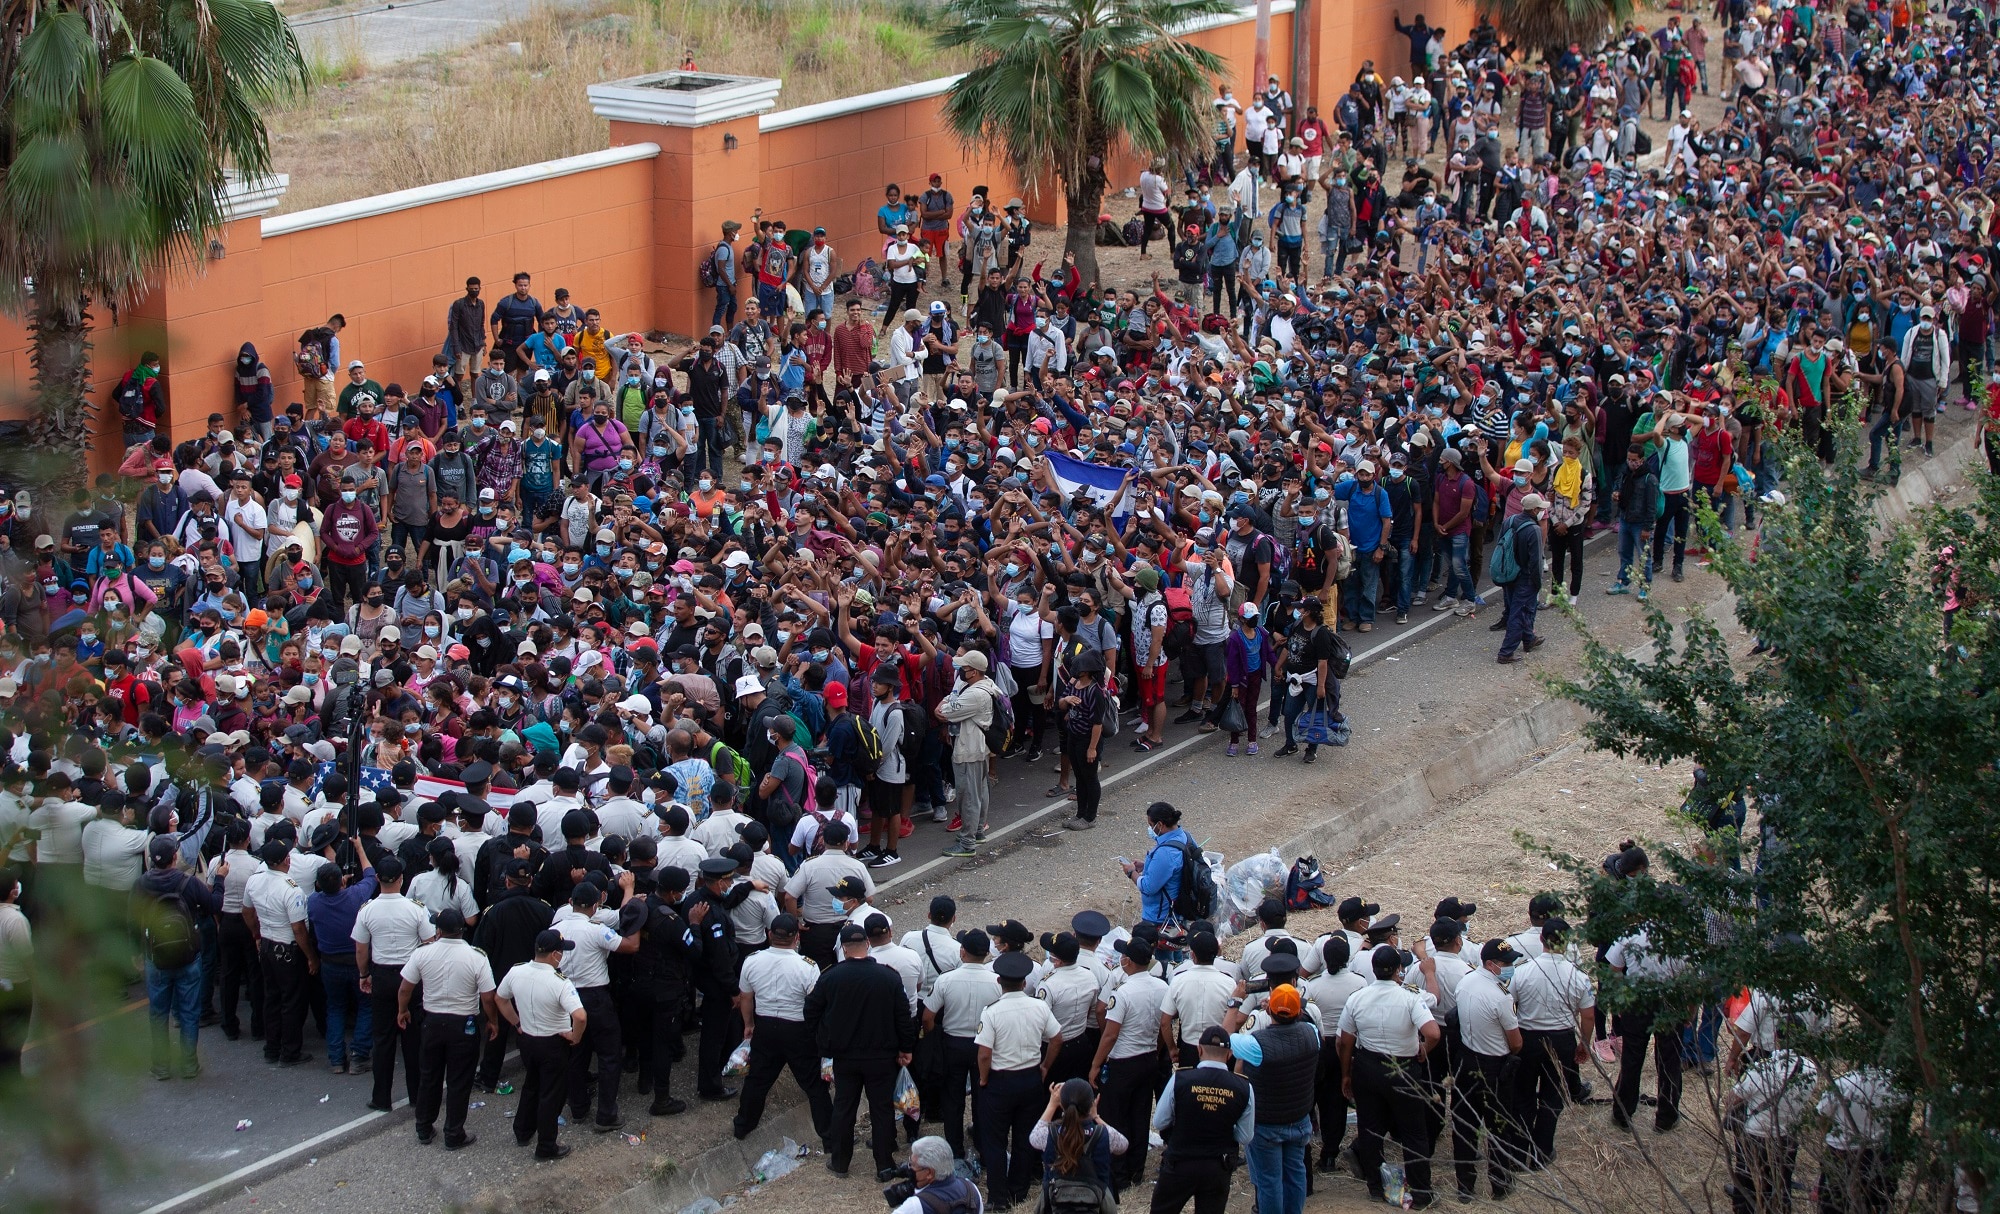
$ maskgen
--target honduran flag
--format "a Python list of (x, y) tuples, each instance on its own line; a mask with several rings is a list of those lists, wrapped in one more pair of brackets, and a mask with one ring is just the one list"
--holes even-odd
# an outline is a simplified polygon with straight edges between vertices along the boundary
[(1045, 457), (1052, 477), (1066, 495), (1073, 496), (1080, 491), (1099, 507), (1108, 511), (1113, 523), (1122, 534), (1130, 509), (1129, 494), (1125, 487), (1128, 470), (1122, 467), (1108, 466), (1083, 461), (1050, 451)]

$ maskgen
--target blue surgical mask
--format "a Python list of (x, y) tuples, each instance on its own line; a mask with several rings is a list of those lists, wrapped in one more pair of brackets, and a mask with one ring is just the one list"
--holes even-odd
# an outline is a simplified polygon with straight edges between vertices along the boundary
[(618, 467), (620, 471), (629, 471), (633, 468), (634, 464), (631, 459), (621, 459), (618, 463)]
[(165, 556), (149, 556), (148, 561), (149, 567), (155, 570), (159, 570), (164, 568), (167, 562)]
[(595, 547), (598, 555), (604, 557), (609, 557), (612, 552), (612, 545), (603, 543), (599, 543)]
[(1005, 575), (1010, 578), (1017, 577), (1021, 574), (1021, 568), (1017, 562), (1008, 562), (1004, 568)]

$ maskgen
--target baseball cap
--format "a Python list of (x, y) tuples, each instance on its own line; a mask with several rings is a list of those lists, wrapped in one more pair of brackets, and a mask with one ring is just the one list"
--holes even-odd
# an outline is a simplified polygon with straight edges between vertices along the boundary
[(576, 943), (566, 937), (560, 932), (552, 928), (539, 932), (535, 939), (534, 947), (537, 954), (555, 951), (573, 951), (576, 947)]

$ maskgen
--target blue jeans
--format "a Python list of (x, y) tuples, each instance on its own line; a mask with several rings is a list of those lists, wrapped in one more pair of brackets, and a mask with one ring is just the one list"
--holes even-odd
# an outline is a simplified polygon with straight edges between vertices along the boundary
[(1503, 658), (1513, 655), (1519, 646), (1535, 637), (1534, 625), (1537, 612), (1537, 589), (1525, 574), (1503, 587), (1505, 608), (1505, 631), (1499, 654)]
[(168, 1048), (167, 1026), (170, 1011), (179, 1024), (182, 1065), (190, 1068), (195, 1065), (201, 1004), (203, 966), (198, 961), (173, 969), (159, 969), (150, 962), (145, 963), (144, 974), (148, 997), (152, 1045), (152, 1065), (157, 1069), (171, 1066)]
[(1619, 523), (1619, 567), (1616, 580), (1618, 585), (1628, 585), (1631, 580), (1633, 564), (1642, 552), (1645, 556), (1644, 579), (1650, 583), (1653, 573), (1648, 531), (1637, 524), (1621, 519)]
[(1398, 584), (1396, 596), (1398, 614), (1408, 614), (1413, 594), (1419, 586), (1415, 578), (1416, 568), (1416, 556), (1413, 542), (1404, 542), (1393, 549), (1390, 557), (1384, 560), (1394, 559), (1398, 561)]
[[(1323, 700), (1325, 711), (1338, 714), (1340, 702), (1340, 688), (1338, 680), (1331, 680), (1331, 685), (1323, 696), (1319, 688), (1308, 684), (1296, 693), (1287, 692), (1283, 698), (1284, 741), (1287, 746), (1296, 745), (1294, 730), (1298, 716)], [(1308, 743), (1308, 750), (1316, 750), (1316, 745)]]
[(1342, 598), (1348, 615), (1355, 623), (1372, 622), (1375, 616), (1380, 580), (1380, 567), (1374, 559), (1375, 551), (1356, 551), (1354, 558), (1354, 568), (1342, 588)]
[(724, 447), (720, 434), (721, 417), (697, 419), (698, 441), (696, 461), (697, 469), (704, 463), (711, 475), (719, 484), (722, 478)]
[(1445, 589), (1446, 596), (1457, 599), (1470, 605), (1475, 597), (1475, 589), (1469, 566), (1470, 533), (1449, 536), (1450, 557)]
[(710, 325), (720, 324), (726, 327), (734, 324), (738, 310), (738, 304), (734, 288), (726, 284), (718, 284), (715, 290), (715, 302)]
[(353, 1055), (355, 1059), (369, 1058), (372, 1050), (372, 1001), (361, 994), (358, 985), (359, 974), (353, 956), (339, 959), (323, 958), (320, 973), (327, 1004), (327, 1061), (331, 1066), (347, 1062), (346, 1030), (351, 1022), (353, 1029)]
[(1305, 1154), (1311, 1138), (1311, 1119), (1307, 1117), (1289, 1124), (1258, 1124), (1246, 1154), (1248, 1168), (1257, 1199), (1258, 1214), (1301, 1214), (1306, 1196)]
[(808, 316), (816, 309), (830, 318), (833, 313), (837, 298), (835, 292), (829, 290), (823, 293), (801, 292), (802, 300)]

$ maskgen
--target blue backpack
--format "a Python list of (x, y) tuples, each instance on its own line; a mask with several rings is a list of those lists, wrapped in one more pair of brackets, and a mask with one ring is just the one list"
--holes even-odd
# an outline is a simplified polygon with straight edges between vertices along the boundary
[(1516, 554), (1514, 540), (1524, 521), (1528, 520), (1526, 513), (1516, 516), (1503, 528), (1490, 555), (1488, 574), (1495, 585), (1509, 585), (1521, 576), (1522, 570)]

